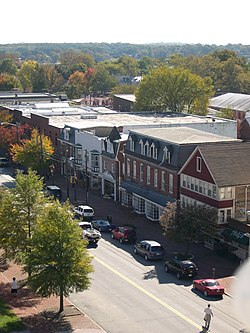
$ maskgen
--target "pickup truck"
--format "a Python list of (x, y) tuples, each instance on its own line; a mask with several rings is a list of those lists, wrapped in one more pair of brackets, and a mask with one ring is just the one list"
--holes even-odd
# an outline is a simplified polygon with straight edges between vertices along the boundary
[(85, 239), (89, 242), (98, 243), (98, 242), (101, 238), (101, 233), (97, 230), (93, 228), (91, 223), (90, 222), (82, 221), (77, 224), (83, 229), (82, 236), (82, 238)]

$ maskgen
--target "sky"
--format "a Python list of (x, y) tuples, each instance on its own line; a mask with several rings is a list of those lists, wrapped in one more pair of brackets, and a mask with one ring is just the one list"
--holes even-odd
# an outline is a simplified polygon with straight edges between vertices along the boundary
[(117, 0), (44, 0), (40, 1), (30, 0), (13, 0), (11, 1), (2, 1), (0, 6), (1, 16), (0, 44), (23, 43), (98, 43), (102, 42), (111, 43), (129, 43), (133, 44), (160, 43), (214, 44), (218, 45), (237, 44), (250, 45), (249, 11), (250, 7), (250, 0), (231, 1), (227, 0), (130, 0), (123, 1)]

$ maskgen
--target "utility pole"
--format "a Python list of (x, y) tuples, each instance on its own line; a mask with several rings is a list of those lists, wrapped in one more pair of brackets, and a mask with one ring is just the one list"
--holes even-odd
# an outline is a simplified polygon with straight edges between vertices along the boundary
[(88, 153), (86, 148), (85, 151), (85, 201), (87, 205), (88, 203), (88, 170), (87, 172), (88, 164), (87, 166), (88, 158)]

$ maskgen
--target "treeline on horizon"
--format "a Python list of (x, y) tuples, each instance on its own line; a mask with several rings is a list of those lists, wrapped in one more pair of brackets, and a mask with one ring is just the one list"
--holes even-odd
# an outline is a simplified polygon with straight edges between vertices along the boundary
[(225, 49), (233, 51), (241, 57), (245, 57), (249, 62), (250, 58), (250, 45), (234, 44), (221, 45), (195, 44), (167, 43), (145, 44), (113, 43), (18, 43), (14, 44), (0, 44), (0, 54), (1, 58), (9, 54), (14, 54), (19, 58), (23, 60), (30, 59), (34, 60), (40, 63), (58, 63), (60, 59), (61, 54), (69, 49), (78, 52), (90, 53), (97, 62), (114, 59), (117, 59), (123, 55), (126, 55), (138, 59), (145, 57), (164, 59), (168, 58), (175, 53), (185, 57), (190, 55), (201, 56), (201, 57), (217, 50), (223, 50)]

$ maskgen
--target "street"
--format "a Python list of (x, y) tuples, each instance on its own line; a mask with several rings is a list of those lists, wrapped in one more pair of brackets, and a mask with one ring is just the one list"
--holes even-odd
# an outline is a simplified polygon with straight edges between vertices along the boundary
[(143, 258), (133, 254), (133, 245), (121, 244), (111, 239), (110, 234), (106, 234), (97, 247), (89, 250), (94, 257), (93, 263), (95, 270), (90, 290), (84, 292), (70, 295), (70, 300), (92, 318), (108, 332), (113, 333), (156, 332), (161, 333), (184, 332), (201, 332), (201, 327), (203, 323), (204, 309), (209, 302), (214, 313), (211, 323), (211, 331), (218, 333), (236, 333), (242, 328), (242, 324), (237, 320), (235, 315), (232, 311), (232, 299), (224, 294), (223, 299), (205, 297), (201, 294), (192, 291), (192, 280), (179, 280), (173, 275), (164, 272), (163, 261), (155, 262), (145, 262)]

